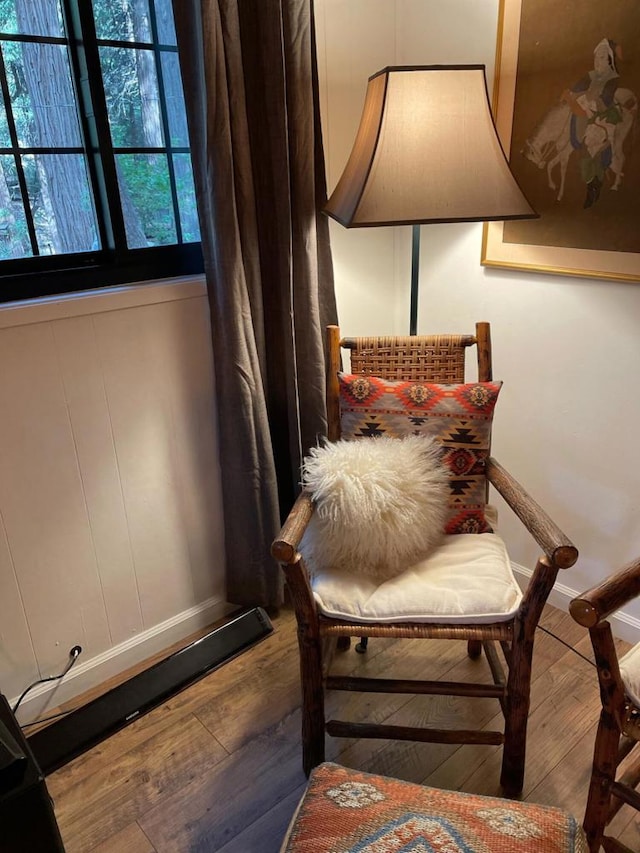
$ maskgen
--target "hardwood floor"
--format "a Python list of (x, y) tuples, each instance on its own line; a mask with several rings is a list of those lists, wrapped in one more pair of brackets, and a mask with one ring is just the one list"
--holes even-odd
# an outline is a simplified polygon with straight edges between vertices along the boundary
[[(276, 852), (305, 785), (299, 743), (300, 720), (297, 647), (293, 615), (286, 611), (273, 621), (275, 630), (268, 638), (47, 778), (67, 853), (205, 853), (269, 853)], [(582, 820), (599, 706), (597, 682), (593, 667), (551, 636), (539, 630), (536, 645), (524, 799), (564, 807)], [(327, 758), (341, 764), (433, 786), (499, 796), (500, 748), (423, 744), (370, 740), (337, 740), (327, 737)], [(424, 720), (440, 720), (443, 726), (476, 723), (496, 728), (497, 706), (495, 700), (348, 694), (333, 694), (329, 700), (332, 712), (408, 725)], [(467, 659), (463, 642), (372, 640), (364, 657), (351, 651), (340, 654), (336, 665), (343, 672), (356, 669), (377, 675), (444, 677), (454, 681), (459, 674), (487, 665)], [(590, 658), (588, 635), (565, 614), (548, 606), (541, 624)], [(640, 826), (633, 811), (625, 806), (615, 819), (615, 832), (633, 850), (640, 850)]]

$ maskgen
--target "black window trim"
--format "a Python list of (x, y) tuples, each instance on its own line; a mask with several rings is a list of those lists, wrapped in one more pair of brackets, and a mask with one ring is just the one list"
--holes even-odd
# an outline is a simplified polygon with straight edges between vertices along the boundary
[[(95, 29), (92, 5), (85, 0), (61, 0), (67, 37), (3, 33), (2, 39), (68, 45), (73, 83), (76, 93), (81, 130), (87, 148), (64, 148), (65, 153), (85, 153), (97, 217), (98, 230), (103, 249), (75, 254), (45, 255), (0, 261), (0, 304), (127, 284), (201, 274), (204, 268), (201, 243), (182, 243), (135, 249), (126, 248), (125, 226), (120, 201), (114, 155), (121, 153), (166, 153), (177, 239), (182, 239), (173, 155), (189, 153), (189, 147), (171, 145), (161, 54), (179, 51), (176, 46), (157, 42), (157, 25), (154, 2), (149, 2), (152, 43), (98, 38)], [(150, 50), (155, 55), (161, 118), (166, 145), (162, 148), (120, 148), (112, 145), (105, 93), (102, 84), (99, 50), (101, 46)], [(60, 148), (20, 148), (21, 154), (56, 153)], [(8, 84), (0, 55), (0, 83), (4, 96), (8, 98)], [(28, 198), (24, 174), (17, 157), (20, 191)], [(18, 147), (14, 122), (7, 113), (12, 144)], [(32, 242), (36, 238), (31, 214), (28, 210), (27, 222)], [(0, 154), (15, 154), (15, 148), (0, 148)]]

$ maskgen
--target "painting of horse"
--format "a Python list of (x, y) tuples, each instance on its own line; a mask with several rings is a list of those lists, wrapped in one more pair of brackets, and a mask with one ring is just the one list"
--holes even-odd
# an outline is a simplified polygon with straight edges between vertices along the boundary
[[(541, 170), (546, 169), (547, 182), (550, 189), (556, 191), (556, 200), (561, 201), (564, 194), (567, 167), (572, 154), (577, 151), (576, 142), (571, 133), (572, 112), (568, 103), (562, 101), (551, 108), (544, 116), (527, 139), (521, 152), (525, 157)], [(638, 108), (637, 96), (629, 89), (621, 87), (615, 90), (613, 101), (619, 114), (619, 120), (613, 127), (610, 139), (604, 126), (599, 128), (600, 142), (595, 143), (604, 146), (610, 144), (611, 150), (611, 161), (608, 167), (611, 180), (610, 190), (617, 191), (621, 185), (625, 160), (625, 142), (636, 121)], [(586, 127), (577, 142), (581, 145), (585, 143)]]
[(561, 3), (556, 0), (498, 0), (499, 10), (494, 101), (494, 119), (511, 171), (539, 218), (485, 223), (481, 261), (485, 266), (508, 267), (570, 275), (640, 281), (640, 127), (638, 114), (640, 94), (640, 5), (638, 0), (573, 0)]

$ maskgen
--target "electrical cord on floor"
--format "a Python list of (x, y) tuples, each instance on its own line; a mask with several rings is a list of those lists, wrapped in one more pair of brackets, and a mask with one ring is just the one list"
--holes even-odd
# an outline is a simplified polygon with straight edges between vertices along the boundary
[(597, 668), (595, 662), (591, 660), (576, 649), (568, 643), (556, 635), (548, 629), (538, 624), (537, 628), (555, 639), (563, 645), (592, 666), (592, 667)]
[(62, 673), (58, 675), (41, 678), (35, 681), (25, 689), (11, 710), (15, 714), (22, 701), (29, 692), (39, 684), (54, 681), (59, 681), (64, 678), (75, 663), (82, 651), (81, 646), (74, 646), (69, 653), (70, 659)]

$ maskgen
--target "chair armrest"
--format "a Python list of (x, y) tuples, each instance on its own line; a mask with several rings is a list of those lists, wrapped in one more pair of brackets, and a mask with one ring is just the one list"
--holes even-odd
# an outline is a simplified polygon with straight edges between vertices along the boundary
[(277, 537), (271, 545), (271, 555), (280, 563), (290, 564), (295, 561), (299, 544), (309, 521), (312, 517), (315, 507), (310, 494), (306, 491), (302, 491), (295, 502)]
[(528, 494), (518, 482), (493, 458), (489, 458), (486, 463), (486, 472), (489, 482), (494, 486), (514, 512), (520, 519), (551, 562), (558, 568), (568, 568), (574, 565), (578, 557), (578, 550), (536, 502)]
[(569, 607), (570, 612), (575, 621), (587, 628), (593, 627), (619, 609), (626, 603), (640, 595), (640, 558), (605, 579), (602, 583), (594, 587), (572, 600)]

